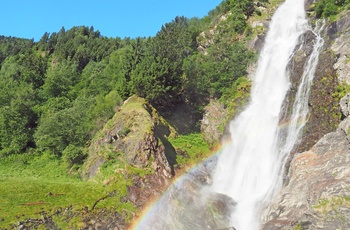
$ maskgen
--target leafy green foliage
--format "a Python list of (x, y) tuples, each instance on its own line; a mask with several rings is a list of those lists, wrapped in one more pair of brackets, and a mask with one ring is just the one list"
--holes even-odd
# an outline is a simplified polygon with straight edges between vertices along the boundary
[(332, 95), (332, 96), (335, 100), (335, 101), (339, 102), (344, 96), (350, 92), (350, 85), (346, 84), (348, 83), (342, 82), (344, 83), (341, 83), (337, 86), (335, 91)]
[(66, 96), (69, 98), (70, 95), (67, 95), (71, 90), (78, 80), (78, 74), (77, 67), (74, 63), (69, 60), (67, 60), (57, 64), (48, 69), (47, 74), (43, 88), (42, 86), (43, 91), (42, 93), (43, 97), (47, 97), (52, 98)]
[(187, 87), (190, 95), (195, 88), (195, 92), (201, 95), (208, 95), (219, 98), (228, 90), (230, 89), (232, 84), (239, 78), (247, 75), (246, 69), (248, 64), (254, 57), (252, 53), (245, 47), (243, 43), (237, 42), (228, 46), (226, 42), (220, 42), (216, 46), (209, 49), (207, 55), (200, 54), (191, 57), (185, 61), (184, 66)]
[(341, 7), (342, 7), (349, 4), (350, 2), (349, 0), (322, 0), (317, 3), (315, 8), (316, 16), (325, 18), (328, 17), (335, 15), (340, 12)]
[(21, 53), (25, 52), (33, 46), (33, 41), (28, 39), (23, 39), (12, 37), (10, 37), (0, 36), (0, 66), (5, 59), (10, 56), (14, 56)]
[(63, 161), (67, 163), (69, 167), (70, 167), (76, 164), (79, 165), (81, 165), (86, 156), (85, 152), (84, 154), (84, 149), (80, 147), (76, 147), (75, 145), (70, 144), (63, 150), (62, 155), (62, 157)]
[(45, 150), (49, 150), (53, 153), (60, 156), (65, 148), (70, 144), (78, 146), (84, 146), (89, 136), (89, 132), (91, 129), (91, 125), (88, 121), (88, 116), (86, 116), (93, 102), (91, 98), (78, 98), (71, 107), (64, 109), (52, 114), (43, 115), (39, 121), (39, 125), (34, 135), (35, 140), (38, 148)]

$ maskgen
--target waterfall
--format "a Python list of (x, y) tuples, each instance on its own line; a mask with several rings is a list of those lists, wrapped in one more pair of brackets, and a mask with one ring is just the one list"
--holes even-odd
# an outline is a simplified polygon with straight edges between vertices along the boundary
[(214, 175), (212, 189), (217, 192), (229, 195), (237, 204), (232, 216), (232, 225), (239, 230), (258, 229), (261, 209), (281, 186), (283, 166), (288, 155), (292, 150), (300, 135), (301, 130), (307, 120), (309, 92), (318, 60), (319, 52), (323, 44), (323, 40), (318, 33), (322, 30), (322, 26), (318, 25), (314, 32), (316, 36), (316, 41), (304, 71), (295, 99), (289, 125), (286, 136), (282, 138), (279, 129), (279, 124), (282, 105), (290, 86), (289, 77), (287, 66), (293, 56), (293, 52), (299, 41), (300, 37), (306, 30), (310, 29), (306, 19), (304, 7), (304, 0), (288, 0), (281, 5), (273, 16), (263, 49), (260, 56), (257, 70), (252, 80), (253, 84), (250, 103), (247, 107), (230, 125), (232, 144), (226, 147), (219, 158), (216, 171)]
[[(226, 229), (232, 225), (238, 230), (254, 230), (259, 228), (259, 222), (262, 209), (266, 206), (271, 198), (281, 188), (285, 163), (288, 156), (295, 146), (308, 117), (308, 99), (310, 89), (318, 61), (318, 56), (323, 44), (320, 34), (325, 24), (319, 21), (313, 31), (305, 16), (304, 0), (286, 0), (277, 10), (272, 18), (263, 49), (260, 54), (257, 70), (252, 78), (252, 86), (250, 102), (243, 112), (234, 120), (230, 123), (231, 143), (223, 148), (220, 155), (209, 159), (177, 180), (175, 184), (154, 204), (135, 228), (141, 230), (186, 229)], [(298, 45), (302, 44), (301, 37), (308, 30), (312, 31), (315, 36), (313, 47), (304, 68), (296, 94), (292, 111), (289, 117), (288, 128), (282, 128), (280, 123), (283, 105), (291, 85), (289, 78), (288, 66), (291, 62)]]

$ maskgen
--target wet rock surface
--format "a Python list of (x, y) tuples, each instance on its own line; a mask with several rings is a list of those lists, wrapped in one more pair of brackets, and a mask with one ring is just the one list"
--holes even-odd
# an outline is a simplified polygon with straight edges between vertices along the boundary
[[(301, 152), (310, 149), (321, 137), (330, 132), (335, 131), (337, 126), (340, 122), (341, 115), (338, 103), (333, 96), (339, 83), (337, 76), (337, 73), (333, 66), (337, 59), (329, 50), (331, 42), (330, 37), (325, 37), (325, 43), (319, 57), (319, 61), (310, 91), (309, 102), (309, 116), (308, 121), (303, 130), (303, 135), (294, 152)], [(284, 114), (280, 122), (281, 123), (287, 123), (291, 113), (294, 100), (304, 69), (313, 48), (315, 40), (315, 35), (310, 29), (300, 37), (300, 43), (296, 50), (297, 50), (289, 66), (291, 86), (285, 101)], [(324, 29), (322, 36), (326, 36), (329, 27)]]
[[(349, 136), (350, 118), (350, 94), (342, 98), (339, 104), (334, 96), (337, 85), (341, 82), (349, 83), (349, 63), (346, 58), (350, 53), (349, 37), (350, 15), (347, 11), (342, 15), (341, 19), (328, 25), (325, 29), (324, 34), (325, 44), (319, 58), (319, 62), (311, 92), (309, 102), (310, 115), (309, 120), (304, 130), (302, 141), (290, 163), (286, 182), (280, 193), (274, 197), (271, 203), (264, 212), (261, 221), (261, 229), (350, 229), (350, 140)], [(303, 67), (303, 59), (307, 54), (307, 50), (299, 52), (298, 57), (294, 57), (294, 72), (292, 78), (293, 86), (298, 80), (298, 73)], [(311, 6), (313, 1), (309, 0), (306, 5)]]

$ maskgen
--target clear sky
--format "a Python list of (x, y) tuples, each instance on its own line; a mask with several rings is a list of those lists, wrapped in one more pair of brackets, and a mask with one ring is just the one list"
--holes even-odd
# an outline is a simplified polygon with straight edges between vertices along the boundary
[(177, 16), (184, 16), (188, 18), (195, 17), (200, 18), (204, 16), (222, 2), (222, 0), (117, 0), (14, 0), (0, 0), (1, 5), (0, 22), (0, 35), (11, 36), (39, 40), (45, 32), (58, 32), (64, 26), (66, 30), (74, 26), (93, 26), (95, 30), (99, 30), (102, 35), (109, 37), (129, 37), (134, 38), (140, 36), (154, 36), (166, 22), (170, 22)]

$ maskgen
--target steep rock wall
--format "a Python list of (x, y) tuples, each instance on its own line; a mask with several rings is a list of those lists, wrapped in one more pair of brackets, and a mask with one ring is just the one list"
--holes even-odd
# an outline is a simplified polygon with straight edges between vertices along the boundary
[[(294, 229), (299, 226), (302, 229), (350, 229), (350, 143), (349, 134), (350, 118), (348, 115), (341, 123), (336, 131), (327, 134), (320, 140), (309, 150), (295, 155), (290, 165), (289, 173), (290, 181), (275, 198), (266, 210), (263, 216), (263, 222), (262, 229)], [(343, 108), (343, 113), (349, 115), (349, 102), (350, 94), (342, 99)]]
[[(350, 143), (349, 134), (350, 120), (349, 101), (350, 95), (345, 96), (341, 101), (337, 101), (337, 85), (343, 82), (349, 84), (349, 72), (350, 64), (347, 57), (350, 53), (349, 37), (350, 21), (350, 12), (343, 12), (338, 20), (332, 23), (327, 22), (327, 26), (324, 32), (325, 43), (311, 91), (309, 106), (310, 106), (310, 118), (304, 130), (302, 141), (295, 152), (299, 152), (293, 156), (289, 166), (288, 179), (279, 194), (274, 197), (271, 203), (262, 215), (261, 229), (350, 229)], [(302, 68), (302, 62), (297, 63), (297, 56), (294, 60), (296, 70), (293, 82), (297, 82), (298, 68)], [(306, 5), (310, 6), (313, 1), (306, 1)]]

